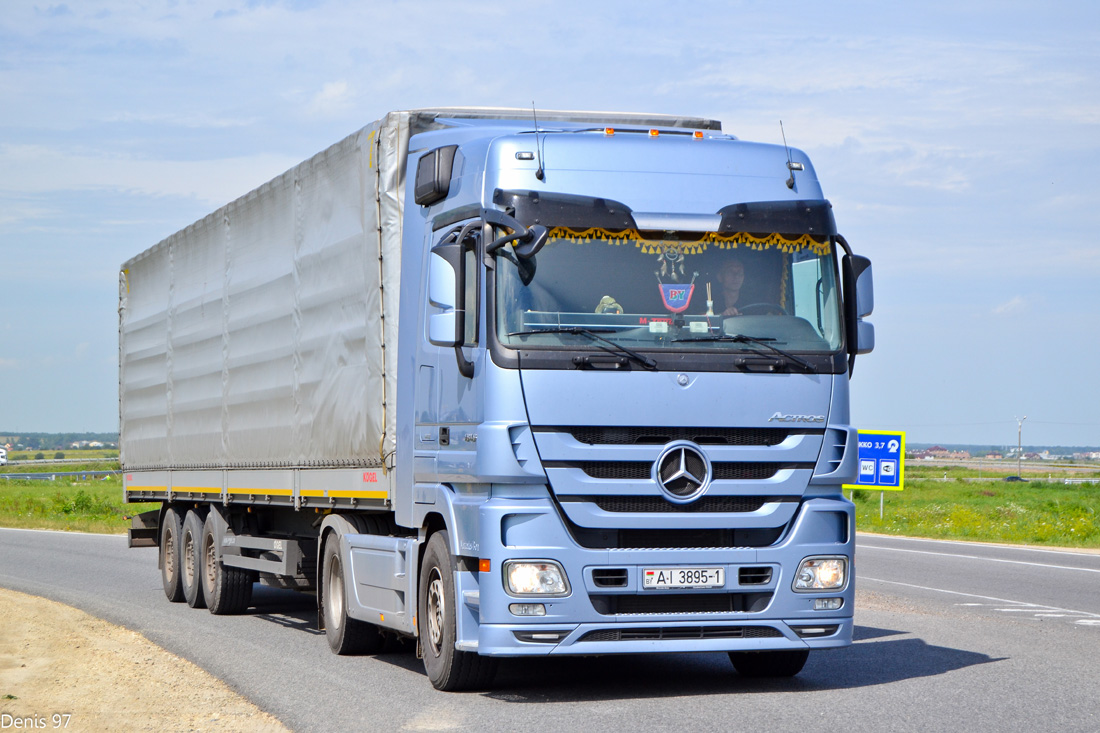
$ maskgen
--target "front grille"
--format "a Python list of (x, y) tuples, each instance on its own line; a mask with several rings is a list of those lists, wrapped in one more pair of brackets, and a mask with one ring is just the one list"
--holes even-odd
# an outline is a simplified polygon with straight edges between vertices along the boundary
[[(609, 444), (616, 445), (662, 445), (678, 440), (687, 440), (702, 445), (772, 446), (782, 443), (789, 435), (812, 432), (779, 428), (722, 428), (700, 427), (695, 428), (657, 427), (626, 427), (577, 426), (554, 429), (570, 433), (579, 442), (591, 445)], [(549, 428), (533, 428), (537, 431)]]
[(589, 549), (679, 549), (765, 547), (775, 544), (783, 533), (785, 527), (757, 529), (637, 529), (585, 528), (569, 523), (570, 532), (578, 544)]
[(649, 592), (641, 594), (590, 595), (590, 599), (596, 611), (602, 615), (641, 615), (675, 613), (680, 614), (703, 613), (742, 613), (764, 611), (771, 599), (773, 593), (670, 593)]
[(768, 502), (785, 500), (784, 496), (775, 498), (753, 496), (707, 496), (688, 504), (674, 504), (660, 496), (624, 496), (620, 497), (560, 497), (561, 502), (578, 501), (592, 501), (603, 511), (617, 513), (746, 513), (758, 511)]
[(646, 640), (732, 639), (780, 638), (783, 634), (775, 628), (763, 626), (722, 626), (720, 627), (666, 627), (609, 629), (591, 631), (583, 635), (577, 642), (604, 642)]
[(584, 473), (593, 478), (611, 480), (647, 480), (651, 478), (652, 462), (627, 462), (623, 461), (607, 462), (587, 461), (575, 463), (566, 463), (548, 462), (547, 467), (569, 466), (581, 469)]
[[(577, 462), (557, 461), (546, 461), (543, 465), (547, 468), (578, 468), (592, 478), (607, 480), (651, 480), (653, 462), (637, 461), (581, 461)], [(712, 462), (713, 480), (764, 480), (772, 478), (780, 469), (813, 469), (813, 463), (736, 462)]]

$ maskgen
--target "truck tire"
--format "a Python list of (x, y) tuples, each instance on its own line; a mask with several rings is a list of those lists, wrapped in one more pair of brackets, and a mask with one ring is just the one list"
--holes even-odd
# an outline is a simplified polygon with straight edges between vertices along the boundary
[(246, 610), (251, 602), (254, 578), (252, 572), (239, 568), (225, 566), (221, 561), (215, 528), (216, 512), (211, 510), (206, 517), (201, 537), (201, 579), (207, 606), (211, 613), (217, 615), (237, 614)]
[(798, 674), (803, 668), (809, 656), (809, 650), (786, 650), (782, 651), (744, 652), (729, 652), (730, 661), (741, 676), (753, 678), (780, 677), (792, 677)]
[(324, 544), (321, 585), (322, 601), (326, 637), (331, 650), (338, 655), (375, 654), (382, 650), (384, 639), (377, 626), (348, 616), (347, 592), (343, 565), (339, 550), (339, 535), (334, 532), (328, 535)]
[(447, 531), (441, 530), (430, 537), (422, 560), (418, 596), (418, 627), (426, 673), (433, 686), (438, 690), (453, 691), (482, 688), (491, 683), (496, 671), (496, 660), (456, 649), (457, 624), (454, 580), (455, 562), (451, 555)]
[(180, 517), (174, 508), (169, 508), (165, 513), (162, 520), (160, 542), (160, 556), (159, 561), (161, 572), (163, 589), (169, 601), (175, 603), (183, 601), (185, 597), (182, 585), (182, 569), (181, 543), (182, 523)]
[(203, 519), (193, 510), (189, 510), (183, 522), (181, 538), (181, 582), (185, 599), (191, 608), (206, 608), (206, 602), (201, 579), (202, 558), (201, 547), (204, 525)]

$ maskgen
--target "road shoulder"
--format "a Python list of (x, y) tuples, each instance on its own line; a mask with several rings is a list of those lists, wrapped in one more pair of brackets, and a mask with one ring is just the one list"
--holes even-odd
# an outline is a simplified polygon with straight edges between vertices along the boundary
[(158, 647), (143, 636), (54, 601), (0, 588), (0, 614), (5, 628), (0, 637), (0, 713), (31, 724), (20, 727), (79, 730), (217, 731), (287, 731), (285, 726), (197, 666)]

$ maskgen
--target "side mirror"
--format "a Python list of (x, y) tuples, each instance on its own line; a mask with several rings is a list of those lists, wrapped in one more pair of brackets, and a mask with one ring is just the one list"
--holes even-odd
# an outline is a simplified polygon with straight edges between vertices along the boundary
[(451, 145), (432, 150), (422, 155), (418, 161), (414, 189), (414, 200), (419, 205), (428, 206), (444, 199), (448, 195), (457, 145)]
[(872, 268), (869, 258), (855, 255), (846, 255), (842, 262), (842, 273), (844, 280), (845, 314), (847, 327), (846, 334), (850, 356), (849, 363), (850, 373), (854, 362), (854, 356), (869, 353), (873, 350), (875, 341), (873, 325), (862, 319), (872, 314), (874, 306)]
[(532, 259), (542, 247), (547, 243), (549, 236), (549, 231), (547, 227), (540, 225), (534, 225), (527, 229), (527, 238), (521, 237), (518, 244), (514, 245), (514, 253), (521, 259)]
[(855, 290), (857, 317), (862, 319), (873, 314), (874, 304), (872, 267), (869, 259), (859, 256), (852, 256), (852, 267), (855, 278)]
[(430, 304), (444, 311), (429, 316), (428, 338), (432, 344), (440, 346), (457, 346), (463, 342), (465, 333), (465, 249), (459, 242), (436, 245), (430, 252), (428, 279), (428, 293)]
[(861, 355), (869, 353), (874, 349), (875, 341), (875, 333), (873, 324), (859, 319), (857, 326), (857, 336), (856, 353)]

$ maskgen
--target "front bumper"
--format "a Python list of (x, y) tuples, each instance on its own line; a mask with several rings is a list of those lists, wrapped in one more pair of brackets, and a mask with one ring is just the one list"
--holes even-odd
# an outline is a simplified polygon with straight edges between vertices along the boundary
[[(493, 499), (480, 506), (480, 559), (489, 561), (490, 572), (457, 573), (462, 605), (457, 646), (489, 656), (585, 655), (658, 652), (751, 651), (841, 647), (851, 644), (854, 597), (854, 510), (844, 498), (815, 498), (804, 501), (786, 537), (774, 546), (759, 548), (592, 549), (579, 546), (568, 533), (550, 499), (519, 500)], [(572, 588), (568, 596), (555, 598), (515, 597), (506, 593), (502, 572), (505, 560), (553, 559), (563, 566)], [(725, 587), (718, 589), (676, 590), (646, 590), (641, 586), (644, 568), (722, 566), (725, 570)], [(793, 575), (803, 559), (813, 556), (844, 556), (849, 559), (847, 586), (837, 591), (797, 593), (792, 590)], [(543, 603), (545, 616), (517, 617), (508, 610), (513, 603)], [(841, 598), (842, 607), (834, 611), (814, 611), (816, 598)], [(615, 578), (615, 586), (604, 585), (609, 572)]]

